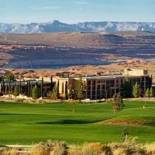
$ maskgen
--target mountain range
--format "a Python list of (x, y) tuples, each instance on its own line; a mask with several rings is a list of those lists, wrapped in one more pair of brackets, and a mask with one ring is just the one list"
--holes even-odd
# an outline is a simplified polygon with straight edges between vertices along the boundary
[(155, 22), (113, 22), (86, 22), (74, 24), (69, 24), (61, 22), (57, 20), (52, 21), (54, 22), (40, 23), (21, 24), (10, 24), (0, 23), (0, 33), (19, 33), (23, 34), (28, 33), (40, 33), (59, 32), (110, 32), (129, 31), (145, 31), (155, 33)]

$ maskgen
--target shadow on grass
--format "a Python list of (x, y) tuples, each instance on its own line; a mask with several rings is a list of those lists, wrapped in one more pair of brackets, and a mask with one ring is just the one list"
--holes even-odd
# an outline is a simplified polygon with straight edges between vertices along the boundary
[(97, 121), (93, 121), (79, 120), (73, 120), (69, 119), (65, 119), (63, 120), (56, 121), (54, 122), (49, 122), (51, 121), (47, 122), (39, 122), (36, 124), (44, 124), (48, 125), (57, 124), (64, 124), (62, 125), (69, 124), (85, 124), (94, 123)]
[(24, 114), (12, 113), (0, 113), (1, 116), (5, 115), (3, 116), (7, 115), (5, 116), (9, 115), (7, 116), (12, 115), (16, 115), (14, 116), (18, 115), (16, 116), (21, 115), (26, 115)]
[(146, 121), (144, 121), (144, 125), (149, 126), (150, 126), (154, 127), (155, 125), (155, 117), (144, 117), (142, 118)]
[(155, 127), (155, 120), (153, 120), (151, 121), (145, 122), (144, 125)]

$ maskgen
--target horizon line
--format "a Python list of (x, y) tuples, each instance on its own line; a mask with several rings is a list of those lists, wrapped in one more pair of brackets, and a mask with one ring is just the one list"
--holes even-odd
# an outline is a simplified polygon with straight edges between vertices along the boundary
[(86, 23), (95, 22), (93, 23), (107, 22), (111, 22), (116, 23), (114, 22), (119, 23), (155, 23), (155, 21), (133, 21), (135, 20), (131, 21), (130, 20), (128, 21), (127, 21), (123, 20), (125, 21), (121, 20), (102, 20), (104, 21), (100, 20), (89, 20), (83, 21), (73, 22), (69, 22), (61, 20), (52, 20), (50, 21), (42, 21), (38, 22), (40, 21), (36, 22), (0, 22), (0, 24), (24, 24), (22, 25), (31, 24), (37, 24), (42, 23), (40, 24), (46, 23), (44, 24), (48, 23), (52, 23), (57, 22), (68, 24), (75, 24)]

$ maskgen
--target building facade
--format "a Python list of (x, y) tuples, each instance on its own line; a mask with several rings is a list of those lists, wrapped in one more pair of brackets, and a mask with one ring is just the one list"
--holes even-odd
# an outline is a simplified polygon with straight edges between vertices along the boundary
[(93, 99), (97, 100), (95, 99), (98, 99), (109, 98), (113, 96), (115, 94), (121, 92), (121, 86), (123, 81), (123, 77), (120, 75), (109, 75), (105, 76), (100, 76), (86, 77), (82, 79), (85, 81), (86, 85), (86, 98), (94, 100)]
[(85, 97), (84, 98), (93, 100), (100, 99), (112, 98), (115, 95), (113, 94), (122, 93), (123, 84), (127, 81), (131, 84), (131, 86), (135, 85), (136, 83), (140, 86), (141, 92), (141, 96), (143, 97), (147, 88), (151, 88), (152, 84), (152, 78), (148, 73), (146, 70), (138, 69), (127, 69), (121, 74), (97, 76), (74, 77), (65, 77), (61, 76), (61, 77), (58, 76), (53, 78), (53, 83), (54, 81), (58, 88), (58, 93), (60, 98), (62, 98), (67, 99), (70, 92), (70, 88), (69, 90), (70, 85), (74, 85), (76, 81), (81, 79), (85, 86), (85, 92), (83, 92)]
[[(134, 69), (126, 69), (122, 74), (106, 75), (83, 76), (78, 75), (70, 76), (69, 75), (69, 74), (54, 76), (54, 77), (35, 79), (27, 79), (12, 81), (1, 81), (0, 84), (0, 94), (3, 95), (9, 94), (14, 92), (17, 87), (19, 88), (20, 94), (26, 95), (27, 96), (31, 96), (32, 89), (35, 85), (39, 88), (41, 97), (50, 97), (50, 94), (55, 86), (56, 86), (56, 91), (57, 97), (63, 99), (67, 99), (71, 98), (71, 95), (80, 88), (82, 92), (78, 92), (78, 94), (82, 93), (83, 100), (84, 99), (89, 99), (93, 100), (102, 99), (113, 98), (114, 94), (121, 93), (122, 95), (123, 90), (123, 86), (126, 81), (128, 81), (132, 88), (136, 83), (140, 86), (141, 92), (141, 97), (143, 97), (144, 96), (147, 89), (152, 87), (152, 78), (148, 73), (146, 70)], [(82, 83), (82, 87), (85, 89), (81, 89), (81, 85), (80, 87), (79, 82), (80, 80)]]
[(28, 79), (18, 80), (12, 81), (4, 80), (0, 82), (0, 95), (14, 94), (14, 91), (15, 93), (18, 89), (19, 94), (25, 95), (26, 96), (31, 97), (32, 93), (32, 89), (35, 87), (37, 87), (38, 88), (40, 93), (39, 93), (40, 95), (38, 96), (43, 97), (48, 97), (48, 96), (54, 85), (54, 83), (48, 79), (49, 80), (42, 78), (40, 79)]

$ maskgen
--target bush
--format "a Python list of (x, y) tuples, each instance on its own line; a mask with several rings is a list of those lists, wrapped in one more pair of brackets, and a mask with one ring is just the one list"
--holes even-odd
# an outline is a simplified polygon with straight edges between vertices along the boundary
[(56, 142), (53, 144), (53, 148), (52, 155), (67, 155), (67, 147), (65, 143), (61, 142)]
[(32, 147), (31, 151), (31, 155), (50, 155), (50, 148), (47, 144), (46, 146), (46, 143), (41, 143), (39, 144), (38, 144), (33, 147)]
[(72, 146), (68, 151), (68, 155), (83, 155), (82, 152), (81, 148), (77, 146)]
[(114, 150), (113, 151), (113, 155), (127, 155), (127, 151), (126, 148), (122, 147), (120, 147)]
[(154, 97), (155, 93), (153, 88), (151, 86), (150, 91), (150, 97)]
[(119, 94), (115, 94), (113, 100), (113, 109), (116, 113), (116, 111), (120, 111), (124, 106), (123, 100), (120, 94), (118, 93)]
[(132, 94), (134, 95), (132, 96), (136, 98), (140, 97), (141, 93), (140, 87), (137, 83), (133, 86)]
[(82, 149), (82, 154), (85, 155), (112, 155), (112, 152), (110, 147), (102, 144), (100, 143), (90, 143), (88, 144), (84, 144), (83, 148)]
[(38, 87), (36, 86), (32, 88), (32, 98), (35, 99), (39, 98), (40, 96), (40, 92)]
[(13, 93), (14, 96), (18, 96), (20, 93), (20, 91), (19, 86), (16, 86)]
[(99, 143), (87, 143), (82, 146), (73, 146), (67, 147), (65, 143), (63, 142), (53, 142), (49, 141), (45, 143), (40, 143), (36, 145), (33, 146), (30, 150), (28, 149), (11, 148), (7, 147), (2, 147), (0, 150), (0, 155), (155, 155), (155, 143), (150, 144), (146, 144), (144, 145), (136, 143), (135, 138), (131, 137), (130, 137), (123, 143), (111, 143), (106, 145)]
[(50, 95), (51, 99), (55, 100), (58, 99), (58, 95), (57, 88), (58, 87), (54, 86), (53, 90), (52, 90)]
[[(19, 150), (18, 148), (2, 148), (4, 149), (0, 151), (0, 155), (20, 155)], [(28, 155), (28, 154), (27, 153), (27, 155)]]
[(65, 143), (61, 142), (53, 142), (53, 143), (50, 141), (49, 141), (45, 143), (41, 143), (39, 144), (34, 146), (31, 150), (31, 155), (67, 155), (67, 147)]
[(146, 150), (147, 154), (148, 155), (155, 155), (155, 143), (151, 143), (153, 144), (147, 144), (144, 146)]
[(129, 142), (127, 143), (123, 143), (109, 144), (110, 148), (111, 147), (113, 154), (114, 155), (148, 155), (144, 147), (141, 145), (136, 144), (136, 143)]

